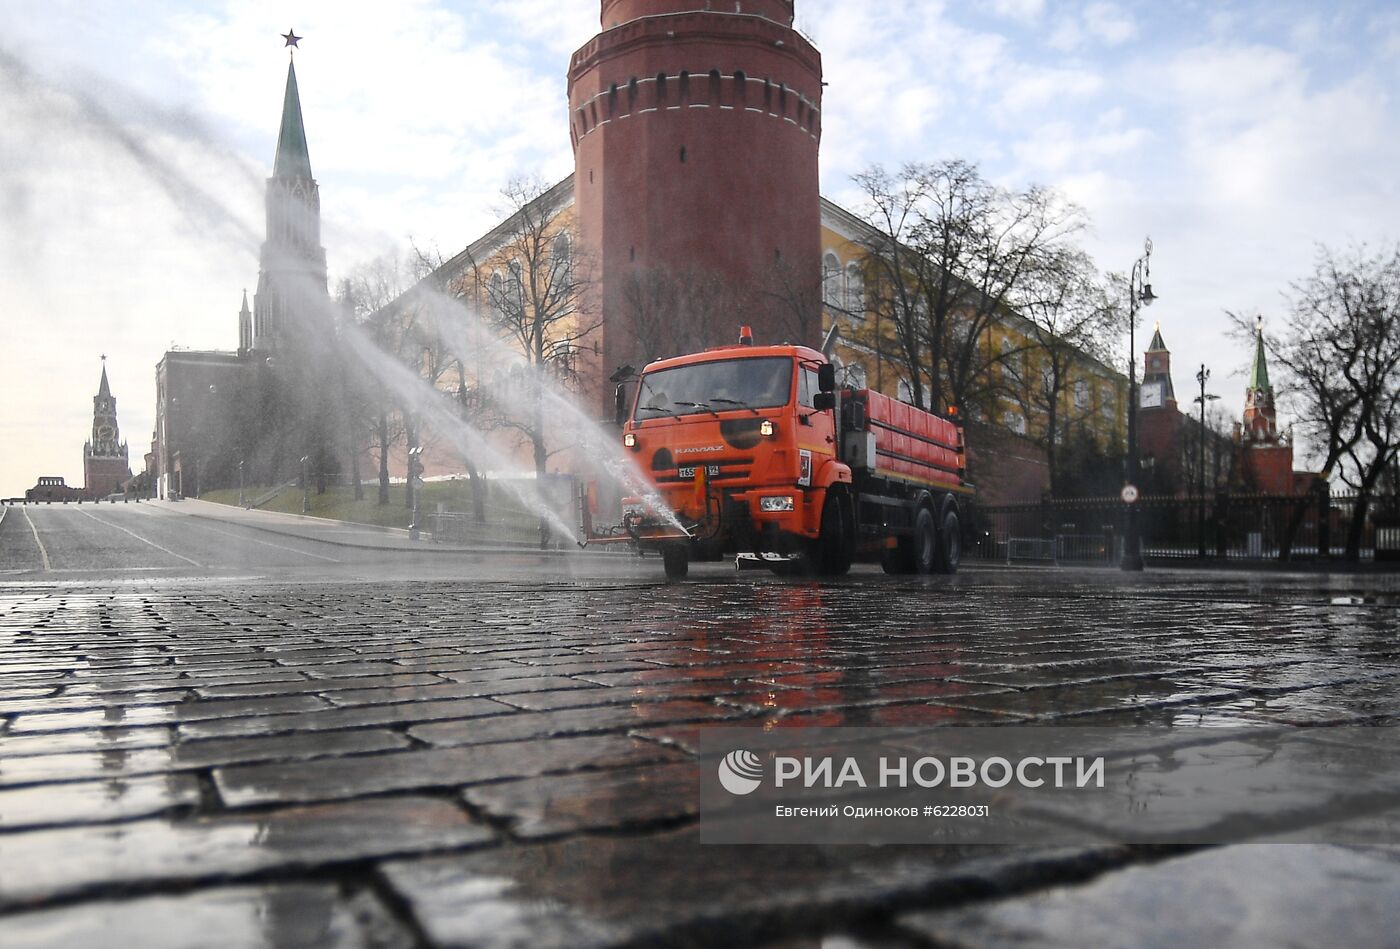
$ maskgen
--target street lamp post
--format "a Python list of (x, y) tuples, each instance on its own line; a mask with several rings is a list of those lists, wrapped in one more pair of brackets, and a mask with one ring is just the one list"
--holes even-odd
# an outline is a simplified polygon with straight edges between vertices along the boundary
[(1150, 281), (1150, 259), (1152, 243), (1149, 237), (1145, 242), (1143, 255), (1134, 262), (1130, 276), (1129, 291), (1130, 345), (1128, 414), (1127, 418), (1128, 486), (1134, 489), (1124, 495), (1133, 498), (1127, 505), (1127, 519), (1124, 549), (1120, 566), (1125, 571), (1143, 571), (1138, 505), (1140, 487), (1138, 481), (1140, 476), (1137, 437), (1137, 412), (1138, 392), (1136, 376), (1136, 354), (1135, 331), (1139, 303), (1147, 307), (1155, 300)]
[(245, 496), (245, 487), (244, 474), (245, 464), (244, 460), (240, 460), (238, 464), (239, 484), (239, 494), (238, 503), (240, 507), (246, 507)]
[(1203, 362), (1196, 376), (1200, 389), (1200, 394), (1193, 401), (1200, 404), (1200, 423), (1198, 453), (1198, 484), (1199, 488), (1198, 511), (1198, 555), (1203, 561), (1206, 556), (1205, 527), (1205, 459), (1207, 435), (1205, 419), (1206, 404), (1210, 401), (1218, 400), (1220, 396), (1206, 393), (1205, 388), (1211, 373)]
[(301, 464), (301, 475), (303, 486), (303, 495), (302, 514), (308, 514), (311, 512), (310, 499), (309, 466), (310, 458), (309, 454), (302, 456), (300, 460)]
[(420, 538), (419, 515), (419, 489), (424, 485), (420, 477), (422, 470), (421, 455), (423, 451), (423, 446), (415, 445), (408, 450), (408, 488), (412, 493), (412, 510), (409, 531), (410, 540), (415, 541)]

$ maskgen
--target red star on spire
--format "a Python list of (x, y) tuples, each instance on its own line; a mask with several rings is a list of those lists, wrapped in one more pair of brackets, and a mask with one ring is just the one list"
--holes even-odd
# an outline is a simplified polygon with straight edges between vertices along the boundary
[(299, 48), (298, 43), (303, 37), (297, 36), (294, 31), (289, 29), (289, 33), (281, 35), (285, 42), (285, 47)]

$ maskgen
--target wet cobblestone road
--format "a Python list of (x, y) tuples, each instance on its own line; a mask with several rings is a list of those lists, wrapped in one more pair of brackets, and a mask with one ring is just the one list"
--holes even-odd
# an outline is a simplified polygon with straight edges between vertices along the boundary
[(4, 945), (405, 945), (562, 946), (671, 944), (805, 946), (1176, 944), (1389, 944), (1400, 924), (1400, 849), (1373, 844), (1364, 820), (1349, 831), (1355, 845), (1240, 845), (1222, 848), (713, 847), (696, 840), (694, 734), (705, 724), (1400, 724), (1395, 578), (1156, 574), (1135, 583), (1107, 573), (971, 570), (958, 577), (899, 582), (868, 572), (831, 586), (700, 570), (696, 582), (667, 587), (640, 576), (522, 582), (233, 582), (207, 579), (0, 584), (0, 923)]

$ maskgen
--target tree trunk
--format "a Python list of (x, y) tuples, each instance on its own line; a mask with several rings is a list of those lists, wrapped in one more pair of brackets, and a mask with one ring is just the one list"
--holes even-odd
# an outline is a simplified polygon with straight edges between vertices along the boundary
[(416, 447), (416, 432), (414, 424), (405, 415), (405, 433), (406, 455), (406, 480), (405, 507), (408, 511), (414, 508), (414, 499), (416, 490), (412, 470), (412, 455), (407, 454), (407, 450)]
[(354, 492), (354, 501), (364, 501), (364, 491), (361, 477), (360, 458), (357, 445), (352, 441), (349, 452), (350, 458), (350, 466)]
[(378, 419), (379, 463), (379, 482), (377, 503), (382, 506), (388, 505), (390, 501), (390, 494), (389, 490), (390, 480), (388, 461), (389, 443), (389, 437), (387, 413), (381, 412)]
[[(533, 339), (535, 380), (532, 405), (531, 436), (536, 476), (536, 492), (543, 504), (548, 504), (545, 494), (545, 483), (547, 455), (543, 429), (543, 388), (545, 384), (544, 345), (543, 324), (537, 320), (534, 329)], [(546, 550), (549, 546), (550, 530), (548, 519), (542, 510), (539, 520), (539, 547)]]
[(1057, 398), (1051, 397), (1047, 413), (1047, 431), (1046, 454), (1049, 477), (1050, 494), (1056, 495), (1059, 488), (1059, 477), (1057, 465)]

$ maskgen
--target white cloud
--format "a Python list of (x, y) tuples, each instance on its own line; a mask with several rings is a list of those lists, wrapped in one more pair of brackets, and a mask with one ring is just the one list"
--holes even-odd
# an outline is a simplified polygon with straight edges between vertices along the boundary
[(999, 104), (1001, 108), (1014, 112), (1039, 109), (1056, 101), (1093, 96), (1103, 89), (1104, 81), (1099, 74), (1080, 68), (1036, 68), (1023, 70), (1019, 75), (1007, 82)]
[(991, 0), (991, 9), (997, 15), (1012, 20), (1024, 23), (1031, 23), (1040, 19), (1045, 9), (1045, 0)]
[(1116, 4), (1104, 2), (1092, 2), (1081, 8), (1062, 13), (1047, 41), (1051, 48), (1066, 52), (1073, 52), (1094, 41), (1106, 46), (1118, 46), (1134, 38), (1137, 33), (1136, 21), (1129, 14)]
[(1109, 45), (1119, 45), (1134, 37), (1137, 31), (1136, 23), (1129, 14), (1115, 4), (1103, 2), (1095, 2), (1085, 7), (1083, 14), (1085, 29), (1092, 36)]

